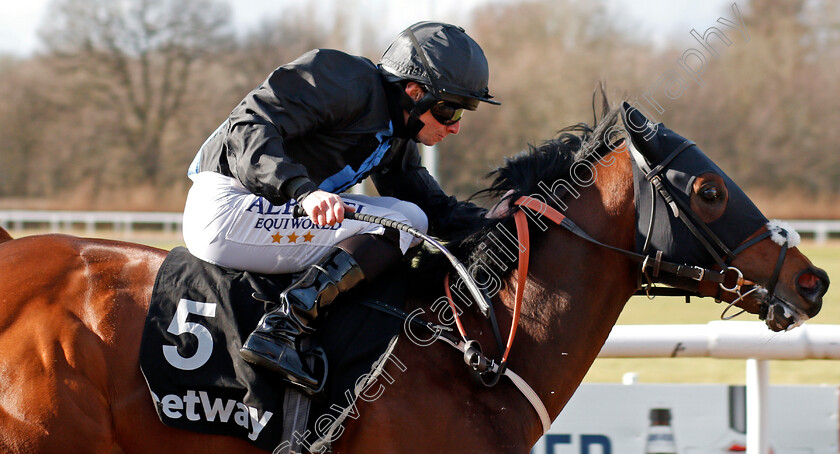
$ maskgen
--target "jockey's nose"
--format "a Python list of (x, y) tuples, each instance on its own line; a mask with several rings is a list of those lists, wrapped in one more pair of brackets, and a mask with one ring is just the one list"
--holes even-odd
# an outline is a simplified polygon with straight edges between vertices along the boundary
[(461, 123), (459, 121), (455, 123), (447, 126), (447, 132), (451, 134), (456, 134), (459, 132)]

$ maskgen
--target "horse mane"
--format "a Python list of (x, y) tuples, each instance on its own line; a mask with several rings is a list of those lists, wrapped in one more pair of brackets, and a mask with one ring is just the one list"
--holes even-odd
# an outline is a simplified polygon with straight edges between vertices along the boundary
[[(594, 125), (580, 123), (560, 129), (555, 137), (538, 145), (528, 144), (527, 149), (514, 156), (505, 159), (504, 164), (484, 177), (493, 179), (490, 186), (475, 193), (468, 199), (487, 198), (495, 199), (504, 196), (499, 203), (509, 208), (512, 202), (523, 196), (541, 193), (540, 182), (550, 186), (559, 179), (572, 180), (572, 165), (581, 160), (597, 159), (608, 153), (610, 148), (604, 139), (613, 142), (613, 130), (618, 118), (618, 109), (611, 106), (601, 85), (602, 115), (598, 118), (593, 99)], [(510, 257), (510, 251), (517, 249), (508, 241), (507, 252), (501, 250), (500, 239), (502, 229), (515, 235), (514, 209), (509, 209), (502, 218), (477, 217), (464, 221), (457, 231), (451, 232), (441, 239), (450, 251), (458, 257), (467, 267), (480, 262), (485, 270), (491, 271), (503, 280), (512, 272), (517, 260)], [(445, 274), (452, 270), (444, 255), (425, 245), (415, 256), (412, 265), (412, 282), (417, 284), (416, 292), (437, 291), (427, 282), (440, 282)], [(540, 229), (533, 229), (532, 240), (539, 241)], [(475, 276), (478, 282), (486, 281), (486, 277)]]

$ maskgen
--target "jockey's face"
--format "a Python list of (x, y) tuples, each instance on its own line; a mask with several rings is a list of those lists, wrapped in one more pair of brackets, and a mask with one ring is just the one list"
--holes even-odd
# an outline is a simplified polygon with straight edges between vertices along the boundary
[[(449, 125), (445, 125), (436, 120), (430, 111), (427, 111), (420, 116), (420, 119), (424, 124), (423, 128), (417, 133), (416, 138), (418, 141), (427, 146), (431, 146), (441, 141), (450, 134), (457, 134), (460, 129), (460, 121)], [(420, 100), (425, 94), (422, 86), (414, 82), (409, 82), (406, 87), (406, 93), (416, 101)], [(404, 112), (406, 120), (408, 119), (408, 112)]]

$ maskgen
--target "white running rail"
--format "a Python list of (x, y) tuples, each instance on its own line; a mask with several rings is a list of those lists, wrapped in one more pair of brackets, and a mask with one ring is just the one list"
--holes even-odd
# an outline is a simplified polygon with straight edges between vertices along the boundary
[(682, 357), (742, 358), (747, 360), (746, 371), (747, 403), (747, 454), (768, 454), (767, 434), (768, 418), (766, 401), (769, 385), (769, 360), (840, 359), (840, 325), (813, 325), (805, 324), (788, 332), (772, 333), (763, 322), (716, 321), (703, 325), (615, 325), (599, 354), (599, 358)]

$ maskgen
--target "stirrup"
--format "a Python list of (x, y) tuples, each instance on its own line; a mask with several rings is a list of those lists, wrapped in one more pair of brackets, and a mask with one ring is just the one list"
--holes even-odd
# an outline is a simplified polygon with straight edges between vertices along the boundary
[(323, 373), (317, 388), (313, 388), (303, 383), (296, 381), (290, 377), (282, 377), (284, 381), (295, 386), (298, 390), (311, 397), (315, 398), (319, 398), (323, 397), (324, 388), (328, 373), (328, 361), (325, 351), (320, 347), (316, 347), (304, 352), (298, 352), (301, 357), (303, 365), (313, 375), (317, 367), (311, 367), (308, 363), (307, 359), (311, 358), (315, 361), (320, 361), (323, 368)]

